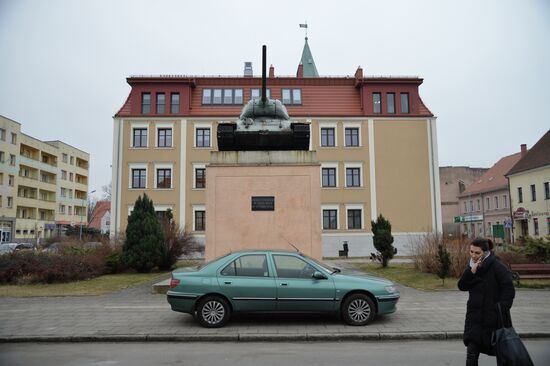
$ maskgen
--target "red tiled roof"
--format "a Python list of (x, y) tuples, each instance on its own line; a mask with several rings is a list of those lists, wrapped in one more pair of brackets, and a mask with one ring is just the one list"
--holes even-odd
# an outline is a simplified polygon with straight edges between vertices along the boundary
[(475, 194), (494, 191), (508, 187), (508, 182), (505, 175), (510, 169), (513, 166), (521, 159), (521, 153), (517, 153), (502, 158), (495, 164), (475, 182), (469, 185), (463, 193), (458, 197), (464, 197)]
[(124, 115), (129, 115), (131, 112), (131, 97), (130, 99), (131, 93), (129, 93), (127, 98), (124, 104), (123, 105), (115, 115), (115, 116)]
[(510, 175), (537, 168), (545, 166), (550, 165), (550, 130), (548, 130), (544, 136), (526, 153), (524, 157), (513, 166), (505, 175)]
[(100, 230), (101, 230), (101, 220), (105, 214), (106, 212), (110, 211), (111, 202), (109, 201), (98, 201), (91, 215), (91, 218), (89, 224), (88, 222), (88, 227), (94, 228)]

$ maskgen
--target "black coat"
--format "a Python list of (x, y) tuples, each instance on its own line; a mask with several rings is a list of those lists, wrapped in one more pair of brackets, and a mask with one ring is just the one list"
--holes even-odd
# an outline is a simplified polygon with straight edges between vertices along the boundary
[(498, 317), (496, 304), (500, 303), (504, 312), (511, 308), (515, 294), (511, 273), (503, 263), (492, 252), (481, 264), (474, 275), (468, 265), (458, 282), (458, 288), (462, 291), (469, 291), (469, 298), (467, 304), (463, 341), (466, 346), (471, 342), (476, 343), (480, 348), (481, 352), (494, 356), (494, 350), (490, 343), (492, 331), (498, 328)]

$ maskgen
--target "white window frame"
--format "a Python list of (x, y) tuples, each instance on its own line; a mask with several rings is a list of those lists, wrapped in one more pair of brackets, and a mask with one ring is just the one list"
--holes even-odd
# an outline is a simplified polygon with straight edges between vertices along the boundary
[[(193, 146), (194, 148), (203, 149), (211, 149), (213, 144), (213, 140), (212, 142), (213, 137), (212, 133), (213, 129), (213, 125), (211, 121), (210, 123), (194, 123), (193, 130)], [(206, 128), (210, 129), (210, 145), (208, 146), (197, 146), (197, 138), (196, 140), (197, 134), (196, 135), (197, 129), (204, 129)]]
[[(361, 123), (353, 123), (345, 122), (343, 125), (343, 134), (344, 138), (343, 145), (346, 148), (358, 148), (363, 147)], [(346, 135), (345, 133), (347, 128), (358, 128), (358, 146), (347, 146), (346, 143), (345, 138), (346, 140)]]
[[(336, 122), (319, 122), (318, 125), (318, 134), (319, 138), (318, 143), (319, 148), (326, 148), (330, 149), (331, 148), (335, 148), (339, 146), (338, 143), (338, 127)], [(334, 138), (335, 142), (334, 146), (322, 146), (322, 141), (321, 130), (324, 128), (333, 128), (334, 130)]]
[(201, 190), (205, 190), (205, 188), (197, 188), (196, 185), (196, 169), (206, 169), (206, 163), (193, 163), (193, 180), (192, 185), (193, 189)]
[[(173, 213), (174, 211), (173, 205), (167, 204), (154, 204), (154, 210), (155, 212), (160, 211), (166, 211), (169, 209), (171, 209)], [(130, 216), (133, 210), (134, 206), (133, 203), (132, 205), (128, 205), (128, 216)]]
[[(364, 188), (364, 176), (363, 163), (361, 162), (346, 162), (348, 163), (344, 163), (344, 187), (347, 188), (353, 189)], [(347, 169), (349, 168), (359, 168), (360, 170), (360, 185), (358, 186), (348, 186), (347, 183)]]
[[(320, 178), (321, 188), (326, 189), (334, 189), (339, 187), (339, 172), (338, 165), (340, 165), (336, 162), (322, 162), (321, 165), (320, 174)], [(323, 176), (322, 172), (323, 168), (334, 168), (336, 169), (335, 173), (336, 183), (335, 187), (324, 187), (322, 184)]]
[[(192, 205), (192, 231), (195, 232), (204, 232), (202, 231), (196, 231), (195, 228), (196, 227), (195, 214), (196, 211), (204, 211), (206, 215), (206, 206), (204, 205)], [(205, 229), (206, 227), (206, 222), (205, 224)]]
[[(365, 228), (364, 212), (365, 212), (363, 204), (346, 204), (345, 207), (345, 226), (346, 230), (364, 230)], [(361, 209), (361, 228), (359, 229), (348, 229), (348, 216), (347, 214), (348, 210), (353, 210)]]
[[(335, 230), (340, 230), (340, 205), (338, 204), (322, 204), (321, 207), (321, 230), (329, 232), (331, 232)], [(323, 221), (324, 217), (323, 212), (325, 210), (336, 210), (337, 222), (337, 224), (336, 229), (324, 229), (323, 226)]]
[[(173, 148), (174, 146), (174, 136), (175, 138), (174, 129), (174, 124), (172, 123), (157, 123), (159, 124), (155, 124), (155, 130), (156, 134), (155, 135), (155, 148), (164, 149)], [(171, 145), (169, 146), (158, 146), (159, 129), (171, 129), (172, 131), (172, 138)]]
[[(144, 149), (149, 147), (149, 141), (150, 137), (149, 124), (147, 123), (131, 123), (130, 145), (131, 148), (140, 149)], [(147, 131), (146, 147), (145, 145), (145, 147), (139, 146), (141, 147), (136, 147), (132, 144), (134, 144), (134, 130), (137, 129), (143, 129), (144, 127)]]
[[(154, 189), (161, 190), (165, 191), (163, 190), (173, 189), (173, 180), (174, 174), (173, 163), (165, 163), (159, 164), (155, 163), (154, 168)], [(171, 183), (169, 188), (158, 188), (157, 185), (157, 169), (170, 169), (171, 171)]]
[[(129, 179), (128, 184), (128, 189), (133, 190), (138, 190), (147, 189), (148, 187), (148, 164), (146, 163), (130, 163), (129, 166), (128, 175)], [(132, 188), (132, 170), (134, 169), (145, 169), (146, 173), (145, 188)]]

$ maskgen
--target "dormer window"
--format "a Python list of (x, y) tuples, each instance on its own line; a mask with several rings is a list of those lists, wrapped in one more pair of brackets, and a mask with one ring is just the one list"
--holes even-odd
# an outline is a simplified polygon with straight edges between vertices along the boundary
[(373, 93), (373, 113), (378, 114), (382, 113), (381, 112), (381, 93), (375, 92), (377, 93)]
[(402, 93), (400, 94), (401, 102), (401, 113), (408, 114), (410, 110), (409, 107), (409, 93)]
[(149, 114), (151, 111), (151, 94), (149, 93), (142, 93), (142, 114)]

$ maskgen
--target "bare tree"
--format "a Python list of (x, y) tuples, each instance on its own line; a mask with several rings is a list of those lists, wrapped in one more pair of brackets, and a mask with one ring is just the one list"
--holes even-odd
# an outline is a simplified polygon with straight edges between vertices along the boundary
[(112, 182), (109, 183), (109, 184), (102, 186), (102, 189), (103, 193), (102, 198), (105, 200), (111, 200), (111, 192)]

